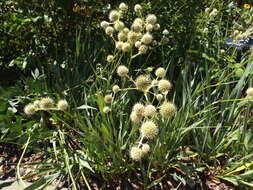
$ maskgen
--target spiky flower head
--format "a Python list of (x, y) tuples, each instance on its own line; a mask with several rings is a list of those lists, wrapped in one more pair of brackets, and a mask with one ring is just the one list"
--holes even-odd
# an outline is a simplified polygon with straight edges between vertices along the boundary
[(155, 24), (154, 27), (155, 30), (159, 30), (160, 28), (160, 24)]
[(112, 110), (107, 106), (106, 105), (103, 109), (103, 112), (106, 114), (110, 112)]
[(114, 25), (115, 30), (120, 31), (124, 29), (124, 23), (123, 22), (118, 20), (118, 21), (115, 22)]
[(120, 2), (119, 9), (123, 11), (128, 9), (128, 6), (124, 3), (122, 2), (121, 4)]
[(113, 22), (117, 21), (120, 17), (120, 13), (117, 11), (116, 10), (112, 10), (109, 14), (109, 20)]
[(122, 46), (122, 50), (123, 52), (127, 52), (131, 51), (131, 44), (127, 42), (124, 42)]
[(153, 31), (154, 27), (152, 24), (147, 24), (146, 27), (146, 31), (151, 32)]
[(117, 74), (121, 77), (127, 76), (127, 75), (129, 71), (127, 67), (123, 65), (120, 65), (117, 69)]
[(109, 26), (105, 29), (105, 33), (108, 35), (112, 35), (114, 31), (113, 27)]
[(171, 83), (167, 80), (163, 79), (159, 81), (158, 84), (158, 88), (162, 93), (167, 94), (170, 90), (172, 87)]
[(36, 110), (35, 106), (33, 104), (29, 104), (25, 106), (24, 109), (24, 113), (29, 116), (33, 115), (34, 113), (35, 115)]
[(115, 94), (119, 92), (120, 91), (120, 87), (118, 85), (114, 85), (112, 88), (113, 93)]
[(150, 150), (150, 146), (149, 145), (145, 143), (144, 145), (143, 143), (141, 149), (143, 153), (148, 153)]
[(160, 78), (164, 78), (166, 74), (166, 70), (164, 68), (160, 67), (155, 71), (155, 75)]
[(137, 147), (132, 147), (130, 151), (130, 156), (133, 160), (138, 161), (140, 161), (143, 156), (143, 153), (141, 149)]
[(40, 108), (45, 109), (51, 108), (54, 107), (54, 103), (53, 99), (49, 98), (51, 97), (45, 97), (47, 98), (42, 98), (40, 101)]
[(153, 14), (149, 14), (146, 18), (146, 23), (150, 24), (155, 25), (157, 21), (157, 17)]
[(156, 115), (156, 110), (155, 106), (151, 105), (146, 105), (144, 111), (144, 116), (147, 117), (152, 117)]
[(102, 21), (100, 24), (101, 27), (105, 29), (106, 28), (110, 25), (109, 24), (107, 21)]
[(116, 49), (121, 50), (122, 50), (123, 44), (123, 42), (122, 41), (118, 41), (118, 43), (117, 41), (115, 45)]
[(164, 34), (162, 35), (168, 35), (169, 33), (170, 32), (166, 29), (164, 29), (162, 33)]
[(127, 36), (129, 43), (130, 41), (133, 45), (137, 40), (138, 42), (139, 37), (138, 33), (134, 32), (135, 31), (130, 31)]
[(160, 114), (164, 117), (170, 117), (174, 115), (176, 113), (177, 109), (175, 105), (171, 102), (164, 102), (160, 107)]
[(161, 101), (163, 99), (163, 95), (161, 94), (157, 94), (156, 97), (158, 101)]
[(119, 41), (122, 41), (123, 42), (127, 40), (127, 34), (125, 32), (121, 31), (122, 32), (119, 32), (117, 36)]
[(149, 89), (150, 85), (150, 81), (148, 77), (144, 75), (139, 75), (141, 76), (138, 76), (135, 82), (135, 87), (136, 85), (137, 90), (145, 92)]
[(105, 95), (104, 99), (105, 103), (109, 104), (110, 103), (111, 103), (113, 99), (112, 94), (108, 94), (106, 95)]
[(152, 121), (145, 121), (147, 122), (143, 123), (140, 129), (141, 136), (145, 138), (151, 139), (158, 135), (159, 130), (156, 124)]
[(137, 112), (132, 111), (130, 115), (130, 119), (133, 123), (137, 124), (140, 123), (143, 117), (142, 115), (135, 113)]
[(150, 33), (146, 33), (142, 36), (141, 41), (141, 42), (147, 45), (151, 43), (153, 39), (152, 35)]
[(145, 108), (143, 104), (141, 103), (136, 103), (133, 107), (133, 111), (131, 112), (135, 112), (137, 115), (141, 115), (141, 117), (144, 113)]
[(68, 109), (69, 105), (67, 101), (65, 100), (59, 100), (57, 104), (57, 108), (60, 110), (64, 111)]
[(136, 41), (138, 42), (135, 42), (135, 47), (138, 48), (141, 46), (141, 42), (140, 41)]
[(110, 62), (109, 63), (113, 61), (114, 58), (113, 55), (108, 55), (106, 60), (108, 61), (106, 62)]
[(41, 101), (38, 100), (34, 101), (33, 106), (34, 104), (35, 108), (38, 108), (36, 109), (40, 108), (40, 102)]
[(133, 31), (138, 33), (142, 31), (142, 25), (138, 22), (134, 22), (131, 27), (131, 28)]
[(247, 96), (251, 96), (249, 97), (253, 96), (253, 87), (251, 87), (247, 89), (246, 92)]
[(134, 6), (134, 11), (136, 12), (140, 12), (142, 8), (141, 5), (137, 4)]
[(158, 84), (158, 80), (154, 79), (153, 81), (152, 79), (151, 85), (153, 86), (157, 86)]
[(127, 34), (129, 33), (127, 32), (131, 31), (129, 29), (125, 27), (123, 30), (124, 33)]
[(147, 52), (148, 48), (146, 45), (141, 45), (138, 50), (139, 50), (140, 55), (141, 54), (145, 54)]

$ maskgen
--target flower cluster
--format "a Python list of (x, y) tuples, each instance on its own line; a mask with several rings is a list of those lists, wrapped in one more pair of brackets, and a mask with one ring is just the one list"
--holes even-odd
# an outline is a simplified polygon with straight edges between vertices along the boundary
[(39, 100), (34, 101), (34, 103), (30, 103), (25, 106), (24, 109), (24, 113), (29, 116), (34, 115), (37, 111), (44, 110), (51, 110), (53, 109), (65, 111), (68, 109), (69, 105), (67, 101), (65, 99), (59, 100), (57, 104), (55, 106), (55, 103), (53, 99), (49, 97), (46, 97)]

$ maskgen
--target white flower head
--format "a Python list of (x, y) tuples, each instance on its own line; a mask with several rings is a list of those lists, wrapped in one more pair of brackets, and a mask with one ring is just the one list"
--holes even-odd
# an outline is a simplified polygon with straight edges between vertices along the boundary
[(134, 7), (134, 11), (136, 12), (140, 12), (142, 9), (142, 8), (140, 4), (136, 4)]
[(120, 13), (117, 11), (116, 10), (112, 10), (109, 14), (109, 20), (113, 22), (117, 21), (120, 17)]

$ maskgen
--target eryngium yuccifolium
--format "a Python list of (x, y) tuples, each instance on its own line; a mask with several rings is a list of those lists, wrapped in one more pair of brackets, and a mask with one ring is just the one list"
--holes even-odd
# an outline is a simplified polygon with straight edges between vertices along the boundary
[(163, 99), (163, 95), (161, 94), (157, 94), (156, 97), (158, 101), (161, 101)]
[(159, 111), (162, 116), (165, 117), (170, 117), (174, 115), (177, 110), (176, 106), (171, 102), (164, 102), (160, 107), (160, 111)]
[(139, 75), (135, 81), (135, 85), (137, 89), (137, 90), (145, 92), (149, 89), (150, 85), (150, 81), (148, 77), (144, 75), (140, 75), (140, 77)]
[(169, 92), (172, 87), (171, 83), (167, 80), (163, 79), (159, 81), (158, 84), (158, 88), (161, 92), (165, 94)]
[(139, 37), (138, 33), (131, 31), (130, 31), (127, 36), (128, 39), (130, 43), (134, 44), (137, 40), (138, 42)]
[(253, 87), (251, 87), (247, 89), (246, 92), (247, 96), (253, 96)]
[(142, 147), (141, 148), (143, 153), (148, 153), (150, 150), (150, 146), (147, 144), (142, 144)]
[(120, 32), (119, 32), (117, 36), (119, 41), (122, 41), (123, 42), (127, 40), (127, 38), (128, 38), (126, 33), (122, 31)]
[(151, 105), (146, 105), (148, 106), (145, 106), (144, 112), (144, 116), (147, 117), (152, 117), (156, 115), (156, 110), (155, 106)]
[(151, 139), (158, 135), (159, 130), (156, 124), (152, 121), (145, 121), (147, 122), (143, 123), (140, 129), (141, 136), (148, 139)]
[(114, 85), (112, 88), (113, 93), (115, 94), (119, 92), (120, 91), (120, 87), (118, 85)]
[(122, 49), (123, 52), (127, 52), (131, 51), (131, 44), (127, 42), (125, 42), (124, 44), (123, 42)]
[(124, 29), (124, 23), (121, 21), (116, 21), (114, 24), (114, 26), (115, 30), (120, 31)]
[(106, 28), (109, 26), (109, 23), (105, 21), (102, 21), (100, 25), (101, 25), (101, 27), (105, 29)]
[(147, 24), (146, 27), (146, 31), (151, 32), (152, 32), (152, 31), (154, 28), (155, 27), (151, 24)]
[(157, 86), (158, 84), (158, 80), (154, 79), (153, 81), (152, 79), (151, 85), (153, 86)]
[(124, 10), (123, 11), (128, 9), (128, 7), (125, 3), (121, 2), (123, 3), (120, 3), (119, 8), (120, 10)]
[(34, 101), (33, 106), (34, 104), (35, 108), (38, 108), (36, 109), (40, 108), (40, 102), (41, 101), (38, 100)]
[(143, 25), (144, 23), (144, 21), (140, 18), (136, 18), (133, 23), (140, 23), (138, 24)]
[(25, 106), (24, 109), (24, 113), (29, 116), (33, 115), (36, 111), (36, 109), (34, 105), (33, 104), (29, 104)]
[(64, 111), (68, 109), (69, 105), (67, 101), (65, 100), (59, 100), (57, 104), (57, 108), (60, 110)]
[(110, 62), (108, 63), (112, 62), (114, 57), (112, 56), (114, 55), (108, 55), (106, 60), (108, 61), (106, 62)]
[(143, 116), (136, 113), (137, 112), (132, 111), (130, 115), (130, 119), (133, 123), (137, 124), (140, 123), (143, 117)]
[(146, 33), (142, 36), (141, 41), (141, 42), (147, 45), (151, 43), (153, 39), (152, 35), (150, 33)]
[(134, 6), (134, 11), (137, 12), (141, 11), (142, 8), (141, 5), (137, 4)]
[(128, 33), (130, 30), (127, 28), (124, 28), (123, 31), (125, 34), (129, 34)]
[(111, 103), (113, 98), (111, 94), (107, 94), (109, 95), (105, 95), (104, 99), (105, 103), (109, 104), (110, 103)]
[(117, 72), (118, 76), (122, 77), (127, 76), (127, 75), (129, 71), (127, 67), (123, 65), (121, 65), (117, 68)]
[(134, 22), (131, 27), (131, 28), (133, 31), (138, 33), (142, 31), (142, 25), (138, 22)]
[(103, 112), (106, 114), (110, 112), (112, 110), (107, 106), (106, 105), (103, 109)]
[(146, 18), (146, 23), (149, 24), (155, 25), (157, 21), (157, 17), (153, 14), (149, 14)]
[(215, 17), (218, 13), (218, 11), (215, 7), (209, 15), (211, 17)]
[(164, 34), (162, 35), (168, 35), (169, 33), (170, 32), (166, 29), (165, 30), (164, 29), (162, 33)]
[(145, 54), (147, 52), (148, 48), (146, 45), (141, 45), (138, 50), (139, 50), (140, 55), (141, 54)]
[(113, 10), (109, 13), (109, 17), (110, 21), (114, 22), (118, 20), (120, 16), (120, 13), (118, 11), (114, 10)]
[(159, 30), (160, 28), (160, 24), (155, 24), (154, 27), (155, 30)]
[(138, 48), (141, 46), (141, 42), (140, 41), (136, 41), (138, 42), (135, 42), (135, 47)]
[(133, 107), (132, 113), (133, 112), (134, 112), (138, 115), (143, 115), (144, 113), (145, 108), (143, 104), (139, 103), (136, 103)]
[(40, 101), (40, 108), (45, 109), (51, 108), (54, 107), (54, 101), (49, 97), (45, 97), (47, 98), (42, 98)]
[(137, 147), (132, 147), (130, 151), (130, 156), (133, 160), (138, 161), (140, 161), (143, 155), (143, 153), (141, 149)]
[(166, 73), (166, 70), (164, 68), (160, 67), (155, 71), (155, 75), (160, 78), (161, 78), (165, 77)]
[(108, 35), (112, 35), (114, 31), (113, 27), (109, 26), (105, 29), (105, 33)]
[(118, 43), (117, 41), (115, 45), (116, 49), (121, 50), (122, 50), (123, 44), (123, 42), (122, 41), (118, 41)]

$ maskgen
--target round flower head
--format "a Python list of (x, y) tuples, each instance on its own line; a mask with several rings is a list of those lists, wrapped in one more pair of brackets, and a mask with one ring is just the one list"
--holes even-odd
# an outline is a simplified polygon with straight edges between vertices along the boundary
[(111, 94), (107, 94), (109, 95), (105, 95), (104, 99), (105, 103), (109, 104), (110, 103), (111, 103), (113, 98)]
[(126, 42), (124, 44), (123, 42), (122, 49), (123, 52), (127, 52), (131, 51), (131, 47), (130, 43)]
[(145, 24), (144, 23), (144, 21), (140, 18), (136, 18), (133, 23), (137, 23), (141, 25)]
[(120, 17), (120, 13), (118, 11), (114, 10), (112, 10), (109, 15), (109, 20), (113, 22), (117, 21)]
[(36, 107), (34, 108), (40, 108), (40, 101), (38, 100), (37, 100), (32, 104)]
[(103, 112), (106, 114), (110, 112), (112, 110), (107, 106), (106, 105), (103, 109)]
[(127, 75), (129, 71), (127, 67), (123, 65), (120, 65), (117, 69), (117, 74), (121, 77), (127, 76)]
[(138, 22), (134, 22), (131, 27), (131, 28), (134, 32), (138, 32), (137, 33), (142, 31), (142, 25)]
[(122, 2), (121, 4), (120, 2), (119, 9), (123, 11), (128, 9), (128, 6), (124, 3)]
[(142, 147), (141, 148), (143, 153), (148, 153), (150, 150), (150, 146), (147, 144), (142, 144)]
[(140, 12), (142, 8), (141, 5), (137, 4), (134, 6), (134, 11), (136, 12)]
[(33, 115), (34, 113), (35, 115), (36, 110), (35, 106), (33, 104), (29, 104), (25, 106), (24, 109), (24, 113), (29, 116)]
[(223, 50), (222, 48), (220, 51), (221, 54), (224, 54), (225, 52), (224, 48)]
[(146, 23), (150, 24), (155, 25), (157, 21), (157, 17), (153, 14), (149, 14), (146, 18)]
[(115, 45), (116, 49), (121, 50), (122, 50), (123, 42), (122, 41), (118, 41), (118, 43), (117, 41)]
[(42, 98), (40, 101), (40, 108), (44, 109), (51, 108), (54, 106), (54, 101), (49, 97), (45, 97), (47, 98)]
[(215, 7), (209, 15), (211, 17), (215, 17), (218, 13), (218, 11)]
[(160, 114), (164, 117), (170, 117), (174, 115), (177, 110), (176, 106), (172, 103), (170, 102), (164, 102), (160, 107)]
[(57, 104), (57, 108), (60, 110), (64, 111), (68, 109), (69, 106), (67, 101), (65, 100), (59, 100)]
[(137, 124), (140, 123), (142, 119), (142, 115), (140, 115), (133, 111), (133, 113), (132, 111), (130, 115), (130, 119), (133, 123)]
[(161, 78), (165, 77), (166, 73), (165, 69), (161, 67), (160, 67), (155, 71), (155, 75), (160, 78)]
[(123, 32), (119, 32), (118, 35), (118, 40), (123, 42), (127, 40), (127, 34)]
[(141, 39), (141, 42), (145, 44), (150, 44), (152, 42), (153, 38), (151, 34), (149, 33), (147, 33), (143, 35)]
[(148, 48), (146, 45), (141, 45), (138, 50), (139, 50), (140, 55), (141, 54), (145, 54), (147, 52)]
[(157, 126), (154, 122), (150, 121), (146, 121), (148, 122), (143, 123), (140, 129), (141, 136), (145, 138), (151, 139), (158, 135), (159, 130)]
[(100, 24), (101, 27), (105, 29), (106, 28), (109, 26), (109, 23), (105, 21), (102, 21)]
[(144, 75), (139, 75), (141, 76), (138, 76), (135, 82), (135, 87), (136, 85), (137, 90), (145, 92), (149, 89), (150, 83), (150, 81), (148, 77)]
[(113, 93), (115, 94), (120, 91), (120, 87), (118, 85), (114, 85), (112, 88)]
[(166, 29), (164, 30), (163, 31), (163, 35), (168, 35), (169, 33), (170, 32)]
[(114, 57), (112, 56), (114, 55), (108, 55), (106, 60), (108, 61), (106, 62), (110, 62), (108, 63), (112, 62)]
[(246, 92), (247, 96), (253, 96), (253, 87), (249, 87), (251, 88), (248, 88)]
[(155, 106), (151, 105), (146, 105), (148, 106), (145, 106), (144, 112), (144, 116), (147, 117), (152, 117), (156, 115), (156, 110)]
[(127, 37), (130, 43), (131, 42), (133, 45), (137, 40), (138, 42), (139, 37), (138, 33), (131, 31), (130, 31), (127, 36)]
[(120, 31), (124, 29), (124, 23), (121, 21), (116, 21), (114, 24), (114, 26), (115, 30)]
[(135, 47), (138, 48), (141, 46), (141, 42), (140, 41), (136, 41), (138, 42), (135, 42)]
[(163, 79), (159, 81), (158, 84), (158, 88), (161, 92), (165, 94), (169, 92), (172, 87), (171, 83), (167, 80)]
[(154, 27), (155, 30), (159, 30), (160, 28), (160, 24), (155, 24)]
[(144, 113), (145, 108), (143, 104), (139, 103), (136, 103), (133, 107), (133, 111), (131, 112), (134, 112), (138, 115), (143, 115)]
[(157, 94), (156, 97), (158, 101), (161, 101), (163, 99), (163, 95), (161, 94)]
[(151, 24), (147, 24), (146, 29), (146, 31), (151, 32), (152, 32), (152, 31), (154, 28), (155, 27)]
[(137, 147), (132, 147), (130, 151), (130, 156), (133, 160), (138, 161), (140, 161), (143, 155), (143, 153), (141, 149)]
[(106, 34), (108, 35), (112, 35), (114, 31), (113, 27), (109, 26), (105, 29)]
[(128, 34), (129, 30), (128, 28), (124, 28), (123, 31), (125, 34)]

